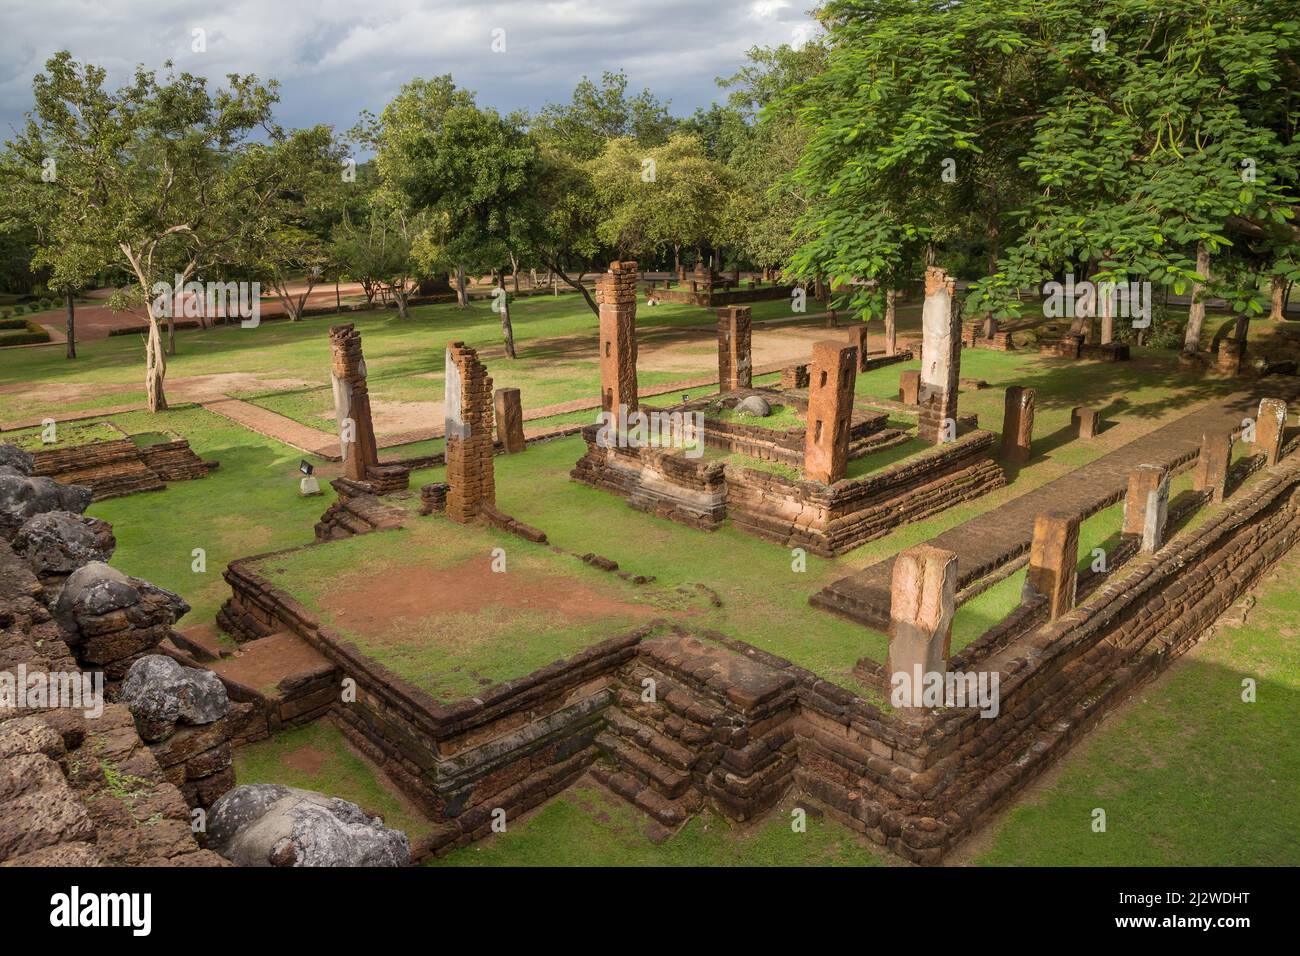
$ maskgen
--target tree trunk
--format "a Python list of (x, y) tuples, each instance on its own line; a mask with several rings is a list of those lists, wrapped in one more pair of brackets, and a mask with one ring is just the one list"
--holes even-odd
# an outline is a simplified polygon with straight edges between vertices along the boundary
[(1287, 282), (1284, 276), (1274, 274), (1271, 278), (1271, 310), (1269, 318), (1274, 321), (1282, 321), (1285, 317), (1285, 297)]
[(512, 280), (515, 295), (519, 295), (520, 289), (519, 267), (517, 257), (511, 253)]
[(336, 314), (341, 314), (341, 297), (339, 280), (336, 278), (335, 286), (336, 290)]
[[(557, 276), (582, 295), (588, 306), (595, 315), (599, 317), (599, 307), (587, 289), (581, 282), (581, 278), (585, 273), (585, 269), (579, 276), (579, 280), (575, 281), (571, 278), (559, 267), (558, 263), (547, 264), (552, 271), (553, 276)], [(558, 296), (558, 286), (555, 292)]]
[(1104, 295), (1102, 290), (1098, 287), (1098, 311), (1100, 318), (1100, 343), (1104, 345), (1112, 342), (1114, 335), (1114, 317), (1116, 303), (1114, 300), (1113, 291), (1107, 291)]
[(1196, 272), (1206, 281), (1193, 283), (1191, 301), (1183, 351), (1186, 355), (1194, 355), (1199, 351), (1200, 341), (1205, 319), (1205, 303), (1202, 297), (1202, 293), (1210, 276), (1210, 257), (1208, 249), (1203, 241), (1197, 244)]
[(896, 290), (889, 288), (886, 293), (884, 318), (885, 334), (885, 354), (889, 356), (896, 354), (897, 347), (896, 332)]
[(146, 389), (148, 410), (155, 413), (167, 410), (167, 405), (164, 389), (164, 382), (166, 367), (166, 356), (164, 352), (161, 329), (157, 317), (153, 315), (150, 307), (149, 328), (146, 340)]
[(175, 345), (175, 319), (174, 315), (175, 309), (175, 304), (173, 300), (173, 306), (169, 311), (167, 317), (167, 339), (166, 354), (173, 356), (176, 354)]
[(466, 285), (466, 279), (465, 270), (463, 265), (457, 265), (456, 272), (457, 294), (457, 307), (460, 309), (468, 308), (469, 303)]
[(71, 359), (76, 358), (75, 337), (75, 326), (74, 303), (73, 295), (69, 292), (66, 296), (66, 308), (67, 312), (66, 327), (66, 358)]
[(503, 295), (501, 299), (501, 307), (500, 312), (503, 337), (507, 355), (512, 360), (517, 358), (514, 341), (512, 324), (510, 316), (508, 300)]
[(404, 281), (400, 286), (396, 284), (393, 288), (392, 293), (397, 309), (399, 319), (406, 320), (409, 316), (409, 292)]

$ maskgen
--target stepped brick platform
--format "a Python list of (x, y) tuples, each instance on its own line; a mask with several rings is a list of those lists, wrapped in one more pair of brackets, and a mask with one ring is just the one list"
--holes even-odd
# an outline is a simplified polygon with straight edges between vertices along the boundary
[(140, 492), (162, 490), (166, 482), (202, 478), (218, 467), (218, 462), (201, 460), (191, 449), (188, 441), (184, 439), (138, 447), (131, 439), (92, 442), (60, 449), (38, 450), (33, 453), (34, 473), (67, 484), (79, 484), (92, 488), (92, 500), (102, 500)]
[[(414, 850), (419, 860), (490, 834), (496, 809), (510, 818), (549, 799), (587, 772), (666, 827), (676, 828), (706, 804), (737, 822), (758, 819), (791, 791), (905, 860), (935, 864), (1138, 686), (1186, 649), (1300, 538), (1300, 463), (1290, 442), (1277, 465), (1258, 474), (1205, 521), (1152, 553), (1130, 553), (1118, 570), (1084, 586), (1081, 604), (1050, 622), (1032, 600), (951, 662), (998, 676), (996, 706), (899, 707), (888, 711), (789, 662), (726, 635), (655, 623), (609, 639), (523, 677), (481, 688), (472, 698), (437, 702), (341, 639), (289, 595), (239, 561), (229, 567), (227, 618), (244, 622), (255, 639), (291, 632), (358, 684), (355, 702), (335, 696), (325, 713), (438, 823), (432, 836)], [(1240, 412), (1225, 401), (1218, 425)], [(1201, 490), (1189, 510), (1209, 499)]]
[[(380, 490), (371, 482), (354, 481), (346, 478), (338, 478), (330, 483), (338, 495), (337, 500), (328, 507), (314, 527), (317, 540), (336, 539), (383, 530), (401, 527), (407, 516), (406, 512), (381, 500), (379, 496)], [(403, 470), (401, 487), (406, 487), (407, 472)]]
[[(1064, 476), (938, 536), (928, 543), (958, 555), (958, 590), (963, 589), (1028, 551), (1037, 514), (1062, 509), (1085, 517), (1121, 500), (1126, 492), (1130, 472), (1142, 463), (1158, 464), (1177, 472), (1189, 467), (1198, 455), (1203, 434), (1239, 430), (1243, 419), (1257, 413), (1257, 398), (1240, 394), (1212, 404), (1164, 426)], [(887, 559), (836, 581), (810, 598), (812, 604), (879, 630), (888, 627), (893, 558)]]
[(760, 469), (685, 457), (673, 450), (600, 446), (596, 425), (583, 429), (588, 451), (571, 472), (573, 479), (625, 497), (631, 507), (704, 530), (713, 531), (729, 516), (740, 530), (793, 547), (802, 547), (822, 556), (837, 556), (902, 525), (939, 512), (1005, 484), (1005, 473), (991, 457), (996, 438), (992, 432), (973, 430), (950, 442), (859, 478), (844, 479), (829, 485), (812, 481), (798, 481)]

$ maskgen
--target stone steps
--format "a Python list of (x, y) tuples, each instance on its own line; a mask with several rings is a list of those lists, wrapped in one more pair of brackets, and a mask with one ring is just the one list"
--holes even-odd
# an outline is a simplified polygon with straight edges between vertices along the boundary
[(595, 743), (598, 749), (621, 770), (632, 775), (667, 799), (672, 800), (681, 796), (691, 786), (691, 777), (687, 772), (673, 768), (656, 757), (633, 741), (613, 733), (603, 732), (596, 737)]
[(688, 789), (677, 799), (668, 799), (633, 775), (598, 762), (592, 766), (590, 771), (593, 778), (649, 815), (662, 825), (672, 828), (679, 827), (703, 807), (703, 798), (697, 789)]
[(656, 729), (640, 721), (617, 708), (612, 708), (607, 715), (607, 728), (614, 734), (628, 741), (657, 760), (683, 773), (688, 773), (699, 758), (699, 754)]

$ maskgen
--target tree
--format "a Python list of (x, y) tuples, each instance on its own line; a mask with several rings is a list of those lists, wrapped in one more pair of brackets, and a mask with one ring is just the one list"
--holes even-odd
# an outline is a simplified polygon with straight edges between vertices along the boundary
[(253, 77), (232, 75), (227, 88), (211, 93), (202, 78), (170, 71), (160, 80), (154, 72), (138, 68), (131, 82), (114, 93), (104, 89), (105, 70), (89, 64), (79, 64), (65, 51), (52, 56), (33, 83), (36, 105), (24, 127), (9, 144), (2, 170), (6, 205), (17, 209), (16, 217), (38, 224), (41, 259), (59, 259), (61, 247), (79, 247), (89, 269), (120, 262), (128, 267), (135, 283), (133, 299), (145, 303), (149, 325), (145, 343), (147, 403), (151, 412), (166, 409), (164, 382), (166, 363), (160, 321), (167, 310), (154, 286), (178, 278), (181, 285), (237, 247), (248, 224), (262, 214), (276, 184), (260, 178), (277, 172), (247, 161), (249, 152), (265, 147), (250, 140), (255, 129), (279, 135), (269, 115), (276, 98), (274, 84), (263, 86)]
[[(268, 203), (265, 215), (252, 223), (241, 257), (268, 278), (290, 321), (299, 321), (312, 290), (325, 276), (329, 266), (328, 233), (344, 206), (343, 149), (327, 126), (295, 131), (260, 154), (259, 161), (277, 168), (276, 178), (284, 185)], [(295, 291), (292, 284), (301, 278), (303, 284)]]
[(692, 135), (677, 133), (662, 146), (646, 150), (628, 138), (612, 140), (601, 157), (591, 164), (594, 188), (603, 213), (598, 230), (599, 238), (624, 256), (655, 255), (671, 249), (675, 266), (680, 266), (682, 248), (706, 249), (713, 246), (724, 236), (723, 213), (735, 185), (726, 166), (708, 159), (701, 142)]
[(538, 144), (521, 129), (522, 116), (502, 117), (494, 110), (477, 108), (471, 93), (456, 88), (449, 75), (430, 80), (416, 80), (404, 86), (376, 120), (368, 122), (363, 136), (376, 147), (376, 164), (383, 184), (408, 198), (413, 210), (438, 223), (443, 230), (442, 250), (457, 267), (458, 305), (468, 307), (465, 276), (466, 268), (485, 269), (499, 266), (503, 249), (517, 249), (523, 242), (517, 208), (526, 204), (538, 160)]
[(377, 294), (384, 299), (392, 296), (401, 319), (407, 318), (412, 276), (416, 267), (415, 238), (418, 232), (401, 198), (390, 192), (380, 190), (372, 195), (360, 223), (355, 223), (350, 215), (333, 230), (330, 246), (330, 259), (337, 264), (343, 274), (361, 284), (369, 305)]
[(603, 74), (599, 86), (585, 75), (578, 84), (569, 104), (551, 104), (541, 110), (531, 124), (541, 143), (580, 161), (592, 160), (601, 155), (610, 140), (627, 137), (646, 148), (664, 145), (676, 124), (669, 114), (667, 104), (659, 100), (647, 89), (630, 98), (627, 94), (628, 80), (625, 72), (607, 72)]

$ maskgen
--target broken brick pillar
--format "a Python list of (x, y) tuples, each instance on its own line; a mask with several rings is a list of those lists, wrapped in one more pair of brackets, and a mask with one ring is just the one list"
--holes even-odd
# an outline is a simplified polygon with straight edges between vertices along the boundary
[(373, 428), (361, 337), (352, 323), (332, 326), (329, 333), (331, 352), (331, 378), (345, 477), (359, 481), (366, 481), (368, 470), (378, 465), (377, 445)]
[(445, 366), (446, 480), (449, 486), (446, 498), (446, 515), (459, 523), (468, 523), (478, 515), (481, 505), (495, 505), (495, 491), (493, 457), (493, 426), (492, 381), (475, 350), (458, 341), (448, 344)]
[(613, 413), (617, 420), (621, 405), (630, 413), (638, 408), (637, 385), (637, 350), (635, 333), (637, 264), (633, 262), (612, 262), (609, 271), (598, 277), (596, 290), (599, 307), (599, 336), (602, 409)]
[(1140, 535), (1142, 539), (1141, 550), (1145, 552), (1154, 552), (1162, 546), (1164, 539), (1169, 493), (1169, 474), (1162, 466), (1151, 464), (1138, 465), (1130, 474), (1124, 510), (1123, 534)]
[(1006, 389), (1001, 445), (1001, 456), (1005, 460), (1021, 464), (1028, 462), (1030, 458), (1035, 406), (1035, 389), (1018, 386), (1013, 386)]
[(1094, 438), (1099, 432), (1101, 423), (1099, 414), (1096, 410), (1085, 407), (1074, 407), (1071, 413), (1071, 421), (1076, 437), (1088, 439)]
[(865, 371), (868, 359), (868, 328), (865, 321), (852, 323), (848, 328), (848, 342), (857, 349), (857, 368), (858, 372)]
[(856, 377), (856, 350), (840, 341), (821, 341), (814, 343), (809, 372), (809, 397), (804, 462), (804, 479), (831, 484), (845, 476), (848, 457), (849, 437)]
[(940, 267), (928, 267), (925, 276), (925, 298), (922, 314), (922, 363), (919, 399), (918, 437), (937, 445), (955, 436), (960, 365), (961, 329), (955, 304), (953, 279)]
[(1281, 456), (1288, 409), (1286, 402), (1279, 399), (1265, 398), (1260, 403), (1257, 416), (1255, 433), (1257, 450), (1265, 455), (1266, 467), (1275, 465)]
[(1219, 345), (1216, 365), (1219, 373), (1229, 377), (1236, 377), (1242, 374), (1245, 367), (1247, 342), (1233, 339), (1224, 339)]
[(1225, 497), (1234, 441), (1233, 433), (1227, 430), (1219, 432), (1207, 432), (1203, 434), (1199, 456), (1194, 471), (1194, 490), (1208, 492), (1212, 503), (1221, 503)]
[(524, 451), (526, 446), (524, 434), (521, 396), (519, 388), (500, 388), (495, 391), (494, 402), (497, 438), (506, 453), (518, 453)]
[(920, 376), (920, 370), (905, 370), (900, 373), (900, 403), (908, 405), (917, 405), (919, 400)]
[(1047, 598), (1049, 603), (1049, 620), (1054, 620), (1073, 608), (1076, 595), (1078, 550), (1080, 518), (1077, 514), (1053, 512), (1036, 515), (1025, 587), (1026, 594)]
[(751, 387), (752, 380), (751, 325), (752, 308), (745, 306), (733, 306), (718, 309), (718, 358), (719, 392)]
[(924, 544), (904, 550), (896, 556), (892, 573), (888, 643), (887, 675), (893, 683), (897, 675), (906, 675), (907, 684), (917, 696), (914, 700), (919, 704), (920, 687), (915, 679), (918, 668), (921, 675), (946, 673), (956, 601), (957, 557), (955, 553)]
[(701, 262), (697, 262), (692, 283), (692, 290), (703, 296), (704, 300), (701, 304), (706, 308), (711, 307), (714, 279), (712, 268)]

